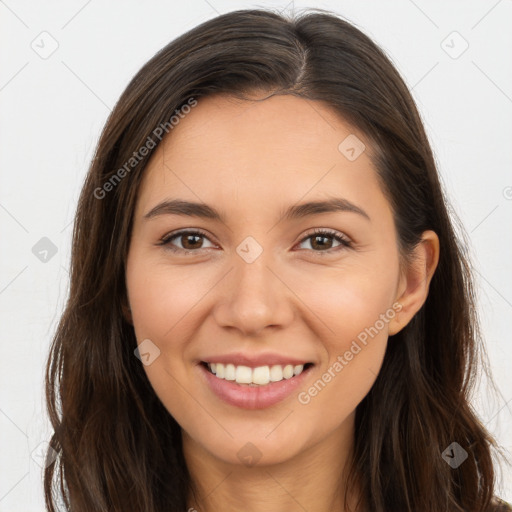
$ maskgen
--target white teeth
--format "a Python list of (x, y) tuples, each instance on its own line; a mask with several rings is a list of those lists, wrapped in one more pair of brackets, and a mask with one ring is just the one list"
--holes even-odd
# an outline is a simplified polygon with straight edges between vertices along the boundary
[(270, 381), (275, 382), (277, 382), (283, 380), (283, 370), (281, 366), (279, 365), (275, 365), (270, 368)]
[(262, 366), (254, 368), (242, 365), (238, 366), (231, 364), (213, 363), (209, 363), (208, 366), (213, 374), (219, 378), (231, 381), (235, 381), (239, 384), (267, 385), (270, 382), (278, 382), (284, 379), (289, 379), (302, 373), (305, 365), (293, 365), (289, 364), (284, 366), (278, 365), (266, 366)]
[(242, 366), (236, 366), (236, 382), (240, 384), (248, 384), (252, 383), (252, 369), (249, 367), (240, 365)]
[(216, 376), (220, 378), (225, 378), (225, 366), (222, 364), (216, 364)]
[(265, 385), (269, 383), (270, 379), (270, 371), (268, 366), (260, 366), (262, 367), (257, 367), (253, 369), (252, 378), (252, 383), (260, 385)]
[(294, 367), (294, 374), (295, 376), (301, 374), (303, 370), (303, 365), (297, 365), (295, 366)]
[(286, 379), (293, 377), (293, 373), (294, 369), (293, 365), (286, 365), (283, 370), (283, 377)]
[(225, 367), (225, 377), (223, 377), (227, 380), (233, 381), (236, 379), (235, 366), (232, 364), (227, 364)]

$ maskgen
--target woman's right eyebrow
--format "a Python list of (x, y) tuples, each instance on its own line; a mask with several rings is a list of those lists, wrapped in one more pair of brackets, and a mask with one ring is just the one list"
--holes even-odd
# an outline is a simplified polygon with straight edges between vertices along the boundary
[(193, 202), (179, 199), (175, 199), (171, 200), (165, 200), (158, 204), (144, 215), (144, 219), (150, 219), (162, 215), (172, 215), (189, 216), (216, 220), (224, 222), (223, 216), (214, 208), (204, 203)]
[[(315, 201), (292, 205), (280, 216), (281, 220), (292, 220), (309, 216), (327, 213), (342, 212), (348, 212), (355, 213), (362, 216), (371, 222), (369, 215), (363, 209), (344, 198), (332, 198), (327, 200)], [(144, 219), (150, 219), (162, 215), (174, 215), (195, 217), (216, 220), (226, 224), (225, 216), (213, 207), (204, 203), (194, 202), (181, 199), (174, 199), (170, 200), (165, 200), (155, 206), (144, 215)]]

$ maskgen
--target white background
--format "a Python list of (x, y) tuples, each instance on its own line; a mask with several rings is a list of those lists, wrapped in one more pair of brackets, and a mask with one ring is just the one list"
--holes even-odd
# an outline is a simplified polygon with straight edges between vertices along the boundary
[[(0, 511), (43, 511), (42, 471), (31, 455), (38, 445), (48, 439), (50, 432), (44, 411), (43, 370), (48, 348), (67, 295), (71, 226), (79, 191), (102, 127), (110, 110), (133, 75), (154, 53), (177, 36), (204, 21), (225, 12), (248, 7), (272, 7), (290, 11), (312, 6), (332, 10), (354, 23), (385, 49), (413, 92), (425, 122), (448, 196), (466, 229), (476, 269), (480, 311), (490, 362), (500, 392), (496, 400), (489, 399), (484, 380), (474, 404), (486, 425), (510, 454), (512, 446), (512, 345), (511, 341), (512, 277), (511, 265), (512, 185), (512, 0), (449, 1), (403, 0), (396, 1), (252, 2), (213, 0), (189, 0), (185, 3), (87, 0), (32, 2), (21, 0), (0, 0), (0, 206), (1, 252), (0, 297), (1, 325), (0, 390)], [(39, 261), (31, 249), (42, 237), (49, 237), (58, 252), (46, 262)], [(499, 495), (512, 502), (512, 471), (504, 469)], [(54, 54), (43, 58), (39, 55), (53, 46), (59, 44)]]

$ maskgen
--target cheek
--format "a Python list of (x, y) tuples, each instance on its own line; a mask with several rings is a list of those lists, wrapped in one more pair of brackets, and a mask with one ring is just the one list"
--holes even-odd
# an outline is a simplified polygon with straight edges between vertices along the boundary
[[(386, 337), (388, 324), (394, 313), (392, 306), (395, 298), (395, 291), (398, 274), (397, 267), (391, 264), (387, 265), (376, 262), (373, 266), (352, 265), (336, 271), (320, 274), (306, 283), (302, 283), (298, 295), (305, 297), (308, 306), (315, 314), (321, 324), (325, 327), (321, 332), (325, 333), (323, 342), (331, 356), (346, 351), (352, 340), (359, 338), (364, 341), (364, 334), (370, 330), (375, 334), (374, 327)], [(295, 279), (294, 283), (300, 283), (300, 279)], [(384, 321), (380, 320), (388, 313)]]
[[(313, 430), (321, 437), (344, 422), (354, 411), (370, 390), (374, 383), (380, 370), (386, 349), (388, 336), (388, 324), (381, 319), (386, 310), (386, 296), (384, 292), (380, 297), (359, 295), (360, 289), (356, 294), (345, 288), (334, 297), (324, 296), (323, 300), (328, 304), (331, 315), (328, 326), (333, 330), (322, 339), (322, 346), (325, 356), (314, 379), (297, 394), (298, 406), (304, 415), (304, 425)], [(318, 418), (323, 418), (319, 425)]]
[(185, 364), (188, 341), (193, 334), (194, 312), (201, 300), (208, 291), (208, 279), (199, 272), (170, 267), (138, 254), (134, 251), (130, 256), (126, 271), (126, 282), (134, 329), (138, 344), (149, 338), (161, 351), (151, 364), (144, 365), (144, 370), (156, 394), (169, 411), (176, 417), (182, 418), (190, 406), (190, 396), (184, 389), (183, 384), (191, 379), (189, 366)]
[(398, 270), (398, 266), (383, 258), (372, 266), (353, 266), (319, 280), (309, 283), (308, 305), (317, 315), (323, 326), (321, 340), (324, 356), (317, 380), (298, 396), (298, 402), (314, 417), (316, 412), (320, 415), (327, 409), (331, 411), (333, 422), (341, 421), (355, 409), (371, 388), (380, 370), (387, 344), (389, 323), (396, 314), (393, 304)]
[(145, 338), (153, 339), (163, 343), (171, 339), (178, 341), (181, 337), (173, 335), (178, 331), (183, 330), (191, 313), (212, 286), (209, 279), (199, 271), (192, 272), (180, 269), (171, 269), (167, 266), (161, 265), (140, 264), (135, 261), (127, 269), (127, 283), (128, 293), (135, 331), (139, 341)]

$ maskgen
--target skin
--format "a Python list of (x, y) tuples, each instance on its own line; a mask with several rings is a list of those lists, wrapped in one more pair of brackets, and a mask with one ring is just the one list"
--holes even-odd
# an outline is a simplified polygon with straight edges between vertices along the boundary
[[(220, 94), (199, 99), (198, 104), (165, 138), (150, 161), (139, 191), (126, 270), (129, 305), (127, 317), (133, 324), (138, 342), (149, 338), (160, 350), (160, 356), (144, 368), (157, 396), (182, 427), (184, 455), (197, 490), (188, 503), (200, 511), (342, 511), (344, 467), (353, 445), (355, 409), (374, 384), (382, 363), (388, 339), (407, 324), (426, 300), (429, 284), (438, 262), (439, 244), (436, 234), (427, 230), (415, 251), (415, 263), (405, 269), (400, 268), (397, 236), (389, 204), (379, 186), (371, 161), (369, 142), (322, 102), (277, 95), (258, 102), (237, 100)], [(244, 410), (221, 401), (199, 378), (197, 363), (206, 356), (238, 351), (253, 353), (271, 351), (309, 360), (315, 365), (299, 391), (306, 391), (348, 350), (356, 337), (399, 303), (400, 311), (306, 404), (299, 403), (296, 392), (275, 406), (260, 410)], [(284, 209), (296, 203), (335, 197), (343, 197), (363, 209), (371, 219), (353, 212), (324, 213), (293, 220), (280, 219)], [(207, 203), (223, 213), (225, 221), (166, 214), (144, 219), (144, 215), (163, 200), (176, 198)], [(187, 255), (157, 244), (164, 236), (184, 228), (205, 230), (206, 238), (175, 237), (170, 245), (197, 251)], [(366, 151), (350, 162), (337, 147), (351, 133), (366, 143)], [(248, 235), (254, 238), (264, 251), (253, 263), (247, 263), (235, 250)], [(347, 249), (334, 239), (305, 238), (314, 228), (331, 229), (353, 241)], [(252, 466), (245, 465), (236, 454), (250, 441), (262, 457)], [(356, 492), (348, 495), (349, 503), (354, 503)]]

